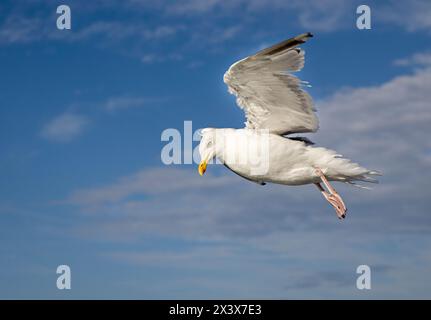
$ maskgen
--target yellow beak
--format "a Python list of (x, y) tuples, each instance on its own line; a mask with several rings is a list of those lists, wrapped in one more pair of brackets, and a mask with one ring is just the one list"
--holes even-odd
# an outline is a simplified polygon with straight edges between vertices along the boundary
[(206, 160), (202, 160), (204, 161), (201, 161), (200, 165), (199, 163), (198, 171), (201, 176), (205, 173), (207, 165), (207, 161)]

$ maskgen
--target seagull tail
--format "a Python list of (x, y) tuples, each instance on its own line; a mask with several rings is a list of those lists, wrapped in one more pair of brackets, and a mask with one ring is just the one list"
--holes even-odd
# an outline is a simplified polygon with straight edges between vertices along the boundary
[(379, 176), (383, 176), (381, 175), (383, 174), (377, 171), (367, 170), (365, 172), (357, 175), (348, 177), (345, 182), (350, 185), (363, 189), (371, 190), (372, 188), (363, 185), (356, 182), (363, 182), (377, 184), (379, 183), (378, 179), (375, 177)]
[(315, 164), (321, 168), (327, 168), (326, 172), (324, 171), (325, 175), (330, 179), (342, 182), (359, 187), (362, 186), (356, 182), (374, 183), (375, 184), (379, 182), (377, 177), (383, 175), (380, 172), (367, 169), (335, 152), (335, 151), (319, 147), (317, 148), (310, 148), (309, 151), (314, 153), (313, 157), (317, 160)]

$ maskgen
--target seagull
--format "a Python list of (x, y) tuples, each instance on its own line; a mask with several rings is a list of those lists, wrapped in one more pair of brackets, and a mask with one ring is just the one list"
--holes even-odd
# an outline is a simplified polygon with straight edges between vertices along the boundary
[(293, 134), (317, 132), (319, 125), (311, 97), (303, 88), (308, 84), (292, 74), (302, 69), (304, 65), (304, 51), (298, 47), (312, 37), (312, 33), (305, 33), (281, 42), (234, 63), (223, 76), (230, 93), (235, 95), (237, 104), (244, 111), (246, 119), (245, 128), (240, 129), (226, 128), (202, 128), (199, 149), (201, 160), (197, 170), (201, 176), (205, 173), (208, 164), (215, 159), (243, 178), (261, 185), (272, 183), (294, 186), (310, 184), (315, 184), (323, 196), (334, 208), (339, 219), (345, 219), (347, 209), (343, 200), (329, 181), (336, 181), (366, 188), (356, 182), (378, 183), (376, 176), (381, 174), (376, 171), (371, 171), (355, 163), (332, 150), (322, 147), (317, 147), (308, 138), (290, 135)]

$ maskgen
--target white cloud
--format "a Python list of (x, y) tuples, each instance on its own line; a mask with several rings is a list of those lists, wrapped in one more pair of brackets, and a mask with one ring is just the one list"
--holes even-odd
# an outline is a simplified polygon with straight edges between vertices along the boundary
[[(55, 142), (59, 142), (63, 143), (68, 142), (80, 136), (88, 127), (91, 121), (90, 117), (86, 115), (75, 113), (77, 112), (66, 112), (60, 115), (59, 115), (44, 125), (40, 133), (41, 136), (46, 139)], [(120, 96), (108, 98), (106, 101), (100, 103), (99, 107), (101, 111), (111, 114), (128, 109), (133, 108), (141, 107), (151, 103), (163, 101), (160, 99), (150, 98), (138, 96)]]
[[(281, 33), (285, 28), (319, 33), (353, 29), (357, 2), (353, 1), (325, 0), (320, 1), (306, 0), (294, 0), (290, 1), (280, 0), (240, 0), (224, 1), (216, 0), (204, 1), (188, 0), (177, 2), (165, 0), (153, 2), (134, 0), (119, 2), (105, 2), (98, 4), (78, 3), (74, 8), (90, 23), (83, 25), (77, 25), (67, 32), (63, 32), (52, 27), (52, 21), (34, 13), (39, 11), (36, 3), (32, 6), (18, 7), (0, 25), (0, 45), (5, 45), (43, 41), (87, 42), (89, 45), (111, 50), (125, 56), (141, 60), (144, 64), (165, 63), (182, 61), (186, 67), (196, 65), (190, 58), (201, 52), (203, 60), (207, 54), (218, 54), (225, 50), (244, 52), (244, 48), (257, 43), (272, 43), (271, 39), (283, 37), (290, 33)], [(429, 1), (414, 1), (407, 4), (392, 0), (389, 5), (377, 3), (371, 5), (373, 22), (392, 26), (396, 25), (408, 31), (426, 31), (431, 29), (428, 17), (431, 9)], [(100, 18), (99, 11), (109, 9), (121, 12), (116, 19)], [(136, 18), (149, 12), (157, 17), (157, 24)]]
[(430, 169), (428, 160), (431, 149), (431, 142), (426, 138), (430, 133), (431, 113), (430, 109), (431, 93), (428, 86), (431, 81), (431, 68), (425, 67), (409, 75), (398, 76), (379, 86), (347, 90), (338, 93), (317, 105), (321, 121), (321, 134), (317, 136), (320, 142), (337, 148), (340, 152), (352, 157), (362, 159), (368, 165), (384, 172), (386, 176), (385, 186), (376, 188), (382, 190), (391, 187), (406, 191), (405, 195), (409, 197), (408, 190), (414, 185), (417, 189), (416, 195), (420, 194), (424, 196), (423, 191), (427, 189), (428, 182), (422, 173)]
[(40, 29), (41, 23), (40, 19), (36, 18), (27, 18), (20, 16), (16, 15), (8, 16), (0, 27), (0, 43), (27, 43), (35, 40), (36, 39), (40, 39), (41, 35)]
[[(190, 172), (169, 167), (164, 168), (155, 168), (147, 170), (142, 170), (129, 176), (121, 178), (110, 185), (92, 189), (78, 190), (70, 195), (64, 203), (68, 203), (81, 206), (98, 207), (108, 204), (109, 205), (123, 201), (132, 196), (137, 195), (160, 195), (177, 192), (183, 190), (193, 192), (197, 189), (207, 189), (216, 188), (224, 185), (228, 185), (231, 179), (227, 177), (211, 177), (214, 179), (200, 179), (196, 174), (190, 175)], [(187, 190), (185, 190), (185, 186), (184, 181), (187, 181)]]
[(161, 63), (163, 62), (172, 61), (176, 62), (180, 61), (184, 58), (181, 54), (177, 53), (162, 54), (158, 53), (146, 53), (141, 57), (141, 61), (145, 64)]
[[(251, 14), (266, 12), (271, 15), (271, 11), (286, 12), (286, 16), (297, 25), (301, 26), (309, 31), (320, 32), (330, 32), (354, 26), (356, 7), (360, 4), (356, 1), (324, 0), (320, 1), (310, 0), (292, 0), (288, 1), (282, 0), (234, 0), (230, 1), (214, 0), (209, 1), (188, 0), (169, 5), (169, 2), (161, 2), (167, 4), (165, 9), (169, 14), (180, 15), (189, 15), (200, 16), (204, 15), (208, 17), (221, 15), (228, 16), (237, 16), (240, 21), (239, 11)], [(427, 0), (415, 0), (407, 2), (403, 2), (392, 0), (385, 3), (378, 2), (370, 4), (373, 19), (377, 21), (399, 26), (408, 31), (431, 30), (431, 2)]]
[(428, 0), (414, 0), (406, 2), (391, 0), (390, 2), (379, 7), (372, 11), (372, 12), (376, 14), (377, 19), (391, 24), (398, 25), (411, 32), (423, 30), (431, 31), (431, 2)]
[(174, 36), (180, 31), (184, 29), (184, 26), (176, 24), (163, 24), (151, 26), (143, 22), (132, 22), (125, 20), (112, 21), (112, 20), (97, 20), (87, 25), (79, 27), (72, 26), (72, 30), (65, 32), (57, 29), (51, 25), (52, 21), (31, 12), (26, 14), (17, 12), (8, 16), (0, 25), (0, 44), (29, 43), (44, 40), (59, 40), (71, 42), (85, 41), (97, 38), (97, 43), (110, 44), (117, 44), (126, 40), (132, 40), (136, 43), (159, 41)]
[(165, 1), (165, 11), (171, 14), (180, 15), (200, 14), (204, 14), (209, 12), (213, 10), (223, 4), (221, 0), (209, 0), (205, 1), (197, 0), (188, 0), (184, 1), (171, 3)]
[(164, 25), (156, 26), (152, 28), (142, 23), (139, 24), (121, 21), (96, 21), (89, 25), (72, 33), (72, 35), (69, 39), (76, 41), (90, 39), (94, 37), (98, 37), (110, 41), (115, 41), (133, 38), (136, 41), (158, 40), (172, 36), (182, 29), (182, 26)]
[(61, 115), (60, 115), (53, 119), (44, 126), (41, 132), (42, 137), (48, 140), (55, 142), (68, 142), (74, 139), (80, 135), (88, 127), (89, 121), (86, 116), (70, 113), (66, 113)]
[(143, 106), (148, 102), (148, 99), (147, 99), (143, 97), (113, 97), (109, 99), (103, 104), (103, 108), (108, 112), (113, 112), (126, 109)]
[(417, 53), (411, 56), (412, 57), (398, 59), (394, 61), (394, 65), (401, 66), (431, 66), (431, 52), (420, 52), (422, 53)]
[(351, 7), (352, 1), (347, 1), (329, 0), (315, 1), (293, 0), (294, 1), (274, 0), (269, 0), (265, 1), (257, 0), (236, 0), (230, 1), (212, 0), (208, 1), (190, 0), (186, 0), (170, 5), (167, 3), (165, 10), (168, 14), (180, 16), (186, 15), (191, 16), (206, 16), (210, 20), (221, 15), (224, 16), (236, 16), (239, 25), (243, 25), (242, 21), (246, 22), (238, 12), (245, 12), (251, 15), (258, 13), (266, 12), (270, 15), (273, 12), (278, 12), (285, 11), (290, 20), (305, 28), (317, 31), (333, 31), (345, 22), (348, 17), (345, 12)]

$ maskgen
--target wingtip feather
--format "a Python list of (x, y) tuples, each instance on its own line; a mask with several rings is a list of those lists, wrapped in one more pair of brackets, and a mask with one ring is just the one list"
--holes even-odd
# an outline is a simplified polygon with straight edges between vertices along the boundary
[(254, 57), (263, 56), (269, 56), (283, 52), (286, 50), (295, 48), (296, 47), (301, 44), (306, 43), (307, 39), (313, 37), (313, 35), (311, 32), (307, 32), (294, 37), (283, 41), (272, 46), (262, 50), (255, 54)]

